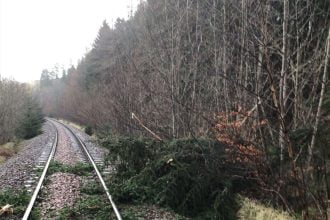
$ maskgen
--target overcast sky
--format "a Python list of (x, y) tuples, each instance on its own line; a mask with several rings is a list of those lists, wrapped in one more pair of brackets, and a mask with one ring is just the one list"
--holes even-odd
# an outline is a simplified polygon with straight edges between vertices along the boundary
[(3, 77), (10, 77), (22, 82), (27, 82), (38, 79), (43, 68), (51, 69), (55, 64), (63, 65), (66, 69), (70, 64), (76, 65), (78, 60), (82, 57), (91, 46), (104, 19), (108, 21), (109, 25), (119, 17), (127, 19), (132, 1), (135, 9), (138, 0), (0, 0), (0, 75)]

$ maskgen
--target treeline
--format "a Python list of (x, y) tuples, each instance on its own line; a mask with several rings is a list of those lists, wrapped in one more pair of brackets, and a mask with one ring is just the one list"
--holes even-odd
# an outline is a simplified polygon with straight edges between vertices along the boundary
[(59, 77), (60, 71), (44, 71), (41, 80), (41, 101), (45, 112), (50, 115), (61, 117), (99, 129), (110, 128), (114, 133), (122, 135), (142, 135), (164, 139), (187, 137), (212, 137), (228, 145), (227, 153), (231, 163), (235, 164), (237, 177), (254, 179), (261, 193), (258, 198), (270, 200), (275, 204), (290, 210), (301, 211), (303, 217), (308, 216), (310, 206), (321, 216), (326, 217), (329, 197), (329, 116), (329, 78), (330, 16), (330, 4), (328, 0), (263, 1), (241, 0), (184, 0), (149, 0), (141, 3), (134, 16), (126, 21), (118, 19), (113, 29), (104, 21), (91, 50), (82, 58), (77, 67), (72, 67)]
[(26, 84), (24, 84), (11, 80), (0, 77), (0, 144), (1, 144), (18, 139), (28, 139), (40, 134), (43, 121), (43, 116), (42, 111), (38, 102), (36, 98), (34, 98), (32, 87)]

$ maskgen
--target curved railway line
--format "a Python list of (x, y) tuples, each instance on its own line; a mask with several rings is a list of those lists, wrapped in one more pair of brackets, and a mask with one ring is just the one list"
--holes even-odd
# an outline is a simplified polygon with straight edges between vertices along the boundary
[(49, 148), (45, 150), (41, 157), (41, 159), (37, 168), (42, 168), (42, 173), (33, 192), (32, 196), (26, 210), (22, 219), (25, 220), (29, 219), (32, 210), (36, 203), (37, 198), (41, 191), (49, 166), (51, 162), (54, 158), (58, 144), (58, 130), (55, 125), (55, 122), (59, 124), (69, 131), (73, 136), (76, 142), (81, 149), (84, 155), (92, 166), (97, 177), (97, 181), (101, 184), (103, 189), (110, 204), (118, 220), (123, 220), (112, 198), (100, 172), (94, 159), (88, 150), (84, 142), (75, 133), (71, 128), (64, 124), (60, 122), (53, 119), (46, 119), (51, 123), (54, 128), (56, 132), (55, 139), (53, 143)]

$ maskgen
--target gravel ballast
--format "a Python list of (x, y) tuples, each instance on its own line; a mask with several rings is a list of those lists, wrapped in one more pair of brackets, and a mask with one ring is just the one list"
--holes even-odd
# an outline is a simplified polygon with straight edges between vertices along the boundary
[(54, 160), (59, 162), (63, 164), (70, 165), (74, 164), (78, 162), (83, 162), (84, 157), (82, 151), (76, 142), (74, 138), (70, 132), (62, 125), (56, 122), (53, 123), (56, 127), (58, 131), (58, 143), (56, 151)]
[(78, 129), (73, 126), (66, 124), (85, 144), (89, 153), (90, 153), (94, 160), (95, 159), (101, 159), (103, 160), (107, 153), (107, 149), (104, 148), (97, 145), (95, 140), (84, 132)]
[(68, 173), (64, 173), (58, 172), (48, 177), (49, 182), (43, 191), (47, 192), (46, 197), (39, 206), (41, 209), (41, 219), (48, 219), (52, 218), (50, 210), (56, 215), (57, 212), (64, 208), (73, 206), (73, 205), (76, 200), (80, 195), (81, 177), (73, 174)]
[(23, 189), (25, 181), (29, 179), (32, 170), (35, 165), (36, 161), (42, 153), (44, 147), (48, 145), (53, 143), (55, 136), (55, 130), (53, 126), (49, 122), (45, 122), (42, 129), (43, 133), (40, 135), (34, 138), (24, 142), (22, 149), (20, 152), (9, 159), (3, 164), (0, 167), (0, 190), (7, 189)]
[[(47, 177), (45, 188), (42, 191), (42, 199), (38, 206), (40, 210), (41, 219), (57, 219), (56, 216), (58, 216), (63, 208), (69, 208), (73, 206), (75, 202), (80, 196), (80, 190), (81, 184), (85, 177), (76, 175), (71, 173), (57, 172)], [(57, 122), (52, 121), (58, 132), (58, 142), (57, 147), (55, 152), (54, 161), (55, 161), (62, 165), (66, 165), (75, 166), (82, 162), (86, 162), (85, 157), (75, 138), (70, 132), (70, 131), (61, 124)]]

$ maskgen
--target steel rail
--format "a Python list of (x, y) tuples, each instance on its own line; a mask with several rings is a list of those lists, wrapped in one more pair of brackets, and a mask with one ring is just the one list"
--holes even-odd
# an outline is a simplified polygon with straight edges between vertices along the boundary
[(122, 220), (122, 218), (113, 200), (111, 194), (110, 196), (109, 190), (105, 183), (101, 174), (98, 168), (89, 152), (86, 146), (82, 140), (73, 132), (71, 128), (70, 128), (65, 124), (56, 120), (53, 121), (55, 121), (63, 126), (72, 134), (84, 151), (85, 154), (89, 160), (93, 167), (104, 190), (106, 194), (108, 199), (110, 202), (113, 209), (118, 220)]
[[(28, 219), (30, 215), (34, 204), (36, 200), (43, 183), (44, 180), (48, 170), (48, 168), (53, 157), (54, 156), (58, 141), (58, 132), (56, 127), (52, 124), (54, 126), (55, 130), (55, 141), (53, 142), (52, 149), (46, 164), (43, 170), (42, 174), (34, 191), (30, 201), (22, 219), (23, 220), (28, 220)], [(49, 119), (48, 121), (50, 121)]]

